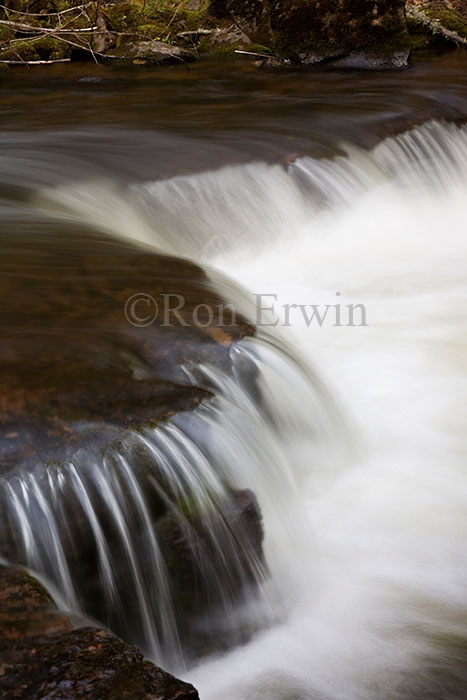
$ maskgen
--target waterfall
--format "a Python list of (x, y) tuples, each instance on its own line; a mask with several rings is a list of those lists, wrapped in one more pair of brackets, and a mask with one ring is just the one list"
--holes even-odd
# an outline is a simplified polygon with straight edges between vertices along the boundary
[[(205, 266), (216, 287), (249, 318), (260, 322), (257, 337), (233, 348), (230, 375), (206, 364), (184, 367), (187, 383), (214, 389), (215, 398), (189, 415), (181, 414), (156, 428), (129, 435), (103, 457), (84, 452), (58, 471), (48, 464), (34, 474), (18, 474), (0, 484), (3, 516), (17, 556), (52, 579), (72, 609), (97, 614), (77, 585), (71, 524), (85, 534), (98, 565), (104, 622), (172, 670), (187, 666), (185, 674), (205, 700), (223, 697), (233, 700), (412, 700), (417, 697), (461, 700), (467, 682), (463, 652), (466, 646), (467, 502), (465, 416), (467, 393), (466, 312), (467, 128), (432, 122), (385, 140), (369, 152), (343, 143), (334, 159), (298, 158), (287, 167), (256, 162), (163, 181), (114, 185), (107, 176), (86, 183), (37, 187), (26, 205), (46, 216), (69, 217), (173, 254), (187, 255)], [(188, 631), (180, 620), (150, 501), (175, 520), (196, 553), (201, 550), (190, 519), (195, 512), (209, 541), (209, 556), (200, 562), (204, 592), (216, 605)], [(234, 493), (251, 489), (262, 511), (264, 526), (264, 562), (245, 531), (227, 516), (236, 508)], [(300, 305), (332, 305), (362, 304), (366, 308), (368, 325), (337, 324), (334, 316), (322, 324), (307, 323)], [(258, 293), (274, 301), (275, 316), (255, 317)], [(118, 561), (124, 561), (128, 577), (122, 594)], [(211, 516), (221, 503), (227, 515), (219, 520)], [(228, 582), (242, 578), (241, 595)], [(245, 288), (240, 294), (230, 278)]]
[[(277, 436), (277, 428), (283, 422), (279, 406), (283, 396), (264, 378), (273, 368), (284, 384), (291, 376), (291, 370), (276, 349), (266, 350), (255, 341), (246, 341), (243, 346), (232, 350), (233, 377), (210, 365), (185, 366), (186, 382), (213, 390), (217, 397), (190, 414), (180, 414), (160, 426), (127, 433), (103, 454), (83, 448), (66, 464), (37, 465), (34, 471), (17, 472), (0, 481), (0, 498), (4, 523), (2, 541), (11, 559), (43, 575), (60, 592), (62, 602), (70, 612), (93, 616), (130, 641), (138, 644), (151, 657), (166, 667), (179, 671), (201, 649), (237, 643), (280, 614), (280, 599), (257, 541), (257, 533), (238, 516), (240, 497), (261, 492), (261, 510), (264, 516), (279, 517), (284, 533), (284, 549), (301, 521), (297, 511), (292, 520), (284, 504), (295, 499), (295, 483), (288, 460), (286, 439)], [(193, 601), (190, 590), (174, 597), (173, 587), (179, 583), (168, 568), (162, 551), (167, 533), (172, 540), (185, 536), (189, 553), (180, 548), (173, 554), (195, 560), (199, 589)], [(325, 410), (319, 410), (320, 401), (311, 383), (302, 388), (304, 399), (315, 404), (315, 413), (295, 422), (293, 433), (305, 437), (324, 423)], [(187, 608), (183, 597), (190, 595), (189, 604), (199, 606), (193, 628), (186, 626)], [(301, 370), (291, 369), (297, 383)], [(252, 369), (256, 388), (252, 399)]]

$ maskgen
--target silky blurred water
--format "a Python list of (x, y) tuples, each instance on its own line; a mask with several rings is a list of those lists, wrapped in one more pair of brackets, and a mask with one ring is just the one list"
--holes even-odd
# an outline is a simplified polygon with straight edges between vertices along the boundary
[[(278, 615), (264, 614), (262, 627), (247, 644), (204, 660), (184, 673), (204, 699), (267, 700), (463, 700), (467, 695), (467, 553), (466, 402), (467, 398), (466, 309), (467, 131), (462, 124), (467, 115), (467, 58), (460, 52), (422, 58), (412, 69), (401, 73), (262, 72), (241, 61), (157, 71), (121, 72), (100, 67), (51, 68), (39, 73), (13, 71), (2, 81), (0, 174), (4, 222), (41, 215), (74, 219), (203, 263), (224, 293), (252, 315), (255, 294), (276, 295), (277, 318), (283, 319), (282, 305), (364, 304), (368, 325), (307, 324), (302, 314), (294, 312), (291, 324), (259, 331), (270, 342), (288, 346), (307, 370), (314, 392), (292, 366), (261, 341), (261, 388), (274, 408), (277, 436), (259, 429), (253, 435), (218, 417), (218, 439), (224, 450), (244, 448), (239, 486), (252, 485), (265, 515), (266, 553)], [(280, 442), (281, 479), (272, 469), (268, 479), (250, 455), (266, 453), (272, 440)], [(216, 269), (247, 289), (237, 300), (237, 291)], [(237, 395), (236, 403), (248, 418), (249, 410)], [(246, 482), (251, 458), (251, 485)]]

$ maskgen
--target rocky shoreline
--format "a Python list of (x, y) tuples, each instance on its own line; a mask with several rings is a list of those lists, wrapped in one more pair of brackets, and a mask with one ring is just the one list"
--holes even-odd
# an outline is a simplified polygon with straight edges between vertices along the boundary
[(324, 7), (316, 0), (266, 3), (261, 0), (143, 0), (92, 1), (82, 4), (72, 0), (11, 0), (0, 11), (0, 65), (5, 69), (9, 66), (88, 60), (115, 65), (160, 65), (192, 62), (206, 57), (219, 58), (245, 51), (247, 58), (265, 67), (327, 65), (340, 69), (382, 69), (407, 67), (411, 51), (442, 46), (465, 46), (467, 42), (467, 6), (464, 0), (416, 0), (405, 4), (404, 0), (378, 0), (374, 2), (349, 0)]

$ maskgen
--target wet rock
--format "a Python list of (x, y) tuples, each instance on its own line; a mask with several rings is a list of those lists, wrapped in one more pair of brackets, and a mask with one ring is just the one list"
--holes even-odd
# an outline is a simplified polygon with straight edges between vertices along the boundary
[[(191, 410), (212, 395), (208, 390), (188, 385), (183, 364), (208, 361), (221, 367), (229, 368), (231, 343), (255, 331), (243, 318), (221, 317), (223, 300), (212, 291), (206, 273), (194, 264), (155, 253), (112, 238), (81, 231), (54, 232), (52, 227), (47, 238), (22, 232), (22, 247), (7, 248), (0, 264), (0, 273), (14, 268), (16, 275), (0, 274), (0, 295), (3, 310), (1, 324), (3, 340), (0, 350), (0, 470), (2, 474), (43, 463), (61, 464), (82, 447), (100, 449), (116, 440), (122, 429), (154, 424), (178, 412)], [(148, 311), (147, 299), (158, 306), (150, 323), (137, 321)], [(128, 307), (128, 299), (143, 294), (140, 306)], [(193, 313), (197, 308), (212, 309), (212, 317)], [(166, 310), (182, 303), (183, 307), (176, 314)]]
[[(182, 614), (199, 614), (200, 608), (204, 609), (213, 603), (212, 597), (213, 591), (202, 591), (206, 567), (212, 567), (219, 584), (217, 593), (222, 597), (227, 589), (241, 590), (241, 582), (232, 580), (232, 571), (241, 571), (243, 580), (255, 581), (255, 574), (251, 569), (253, 561), (264, 563), (262, 545), (264, 536), (261, 512), (254, 494), (249, 489), (232, 492), (230, 498), (210, 513), (194, 513), (187, 510), (185, 523), (170, 514), (161, 519), (157, 525), (158, 539), (180, 604), (175, 606)], [(211, 539), (211, 533), (220, 538), (223, 530), (237, 532), (243, 541), (238, 543), (238, 548), (231, 552), (224, 550), (222, 561), (215, 561), (216, 552)], [(230, 554), (236, 557), (244, 557), (245, 561), (241, 569), (230, 566), (227, 559)], [(228, 580), (219, 580), (227, 575)]]
[(3, 566), (0, 570), (0, 696), (5, 700), (71, 700), (78, 698), (109, 700), (198, 700), (198, 694), (190, 684), (182, 682), (146, 660), (136, 647), (130, 646), (103, 630), (92, 627), (73, 629), (67, 617), (57, 611), (49, 595), (35, 579), (24, 571)]
[(204, 52), (211, 53), (232, 53), (236, 49), (247, 49), (251, 47), (252, 43), (248, 36), (236, 25), (231, 25), (226, 27), (218, 28), (213, 29), (207, 37), (203, 41), (202, 48)]
[(134, 40), (134, 36), (129, 36), (120, 42), (119, 49), (117, 55), (124, 57), (133, 59), (134, 62), (152, 64), (167, 64), (193, 61), (196, 57), (194, 53), (183, 48), (160, 41), (154, 40)]
[(0, 654), (7, 649), (22, 647), (35, 639), (60, 634), (73, 628), (68, 618), (57, 610), (51, 597), (36, 579), (24, 570), (0, 565)]
[(229, 497), (209, 512), (195, 512), (187, 507), (184, 520), (169, 514), (159, 520), (156, 529), (160, 546), (170, 578), (178, 625), (184, 640), (185, 649), (189, 651), (191, 647), (202, 653), (206, 652), (208, 645), (222, 644), (222, 632), (220, 628), (217, 635), (211, 633), (210, 638), (201, 640), (205, 617), (210, 617), (217, 607), (241, 601), (242, 597), (257, 586), (258, 580), (268, 575), (263, 552), (264, 531), (261, 512), (255, 496), (249, 489), (231, 491)]
[(287, 68), (289, 67), (291, 63), (289, 60), (276, 57), (272, 56), (255, 62), (255, 66), (268, 69)]
[(303, 51), (298, 54), (298, 57), (302, 65), (310, 65), (308, 66), (330, 63), (346, 57), (348, 55), (347, 52), (338, 49), (334, 51), (330, 50), (328, 51), (317, 51), (313, 50), (309, 51)]
[(100, 53), (104, 53), (116, 44), (116, 34), (108, 30), (104, 15), (99, 14), (95, 23), (96, 28), (93, 33), (92, 40), (92, 46), (93, 50)]
[(329, 62), (332, 67), (343, 69), (370, 70), (387, 70), (404, 68), (408, 66), (410, 52), (409, 49), (398, 51), (385, 55), (376, 55), (364, 52), (360, 53), (352, 53), (347, 56)]

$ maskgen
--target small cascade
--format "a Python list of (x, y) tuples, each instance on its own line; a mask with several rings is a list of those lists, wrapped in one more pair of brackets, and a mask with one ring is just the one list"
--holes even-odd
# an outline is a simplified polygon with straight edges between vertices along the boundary
[[(190, 666), (189, 677), (205, 700), (285, 700), (415, 700), (464, 700), (467, 597), (465, 435), (467, 372), (465, 329), (467, 128), (434, 120), (383, 141), (370, 150), (337, 143), (334, 158), (298, 157), (286, 166), (254, 162), (166, 180), (116, 184), (100, 173), (61, 185), (38, 186), (10, 210), (11, 220), (37, 216), (44, 224), (59, 217), (152, 246), (168, 254), (182, 254), (205, 266), (210, 283), (246, 317), (254, 320), (256, 294), (275, 295), (279, 327), (259, 327), (255, 338), (241, 341), (231, 350), (232, 369), (226, 373), (205, 361), (182, 368), (186, 383), (212, 390), (214, 398), (153, 428), (126, 432), (102, 454), (81, 450), (66, 465), (44, 464), (0, 481), (2, 555), (24, 564), (50, 579), (72, 609), (99, 619), (170, 670)], [(280, 305), (333, 304), (363, 303), (369, 322), (363, 327), (334, 324), (311, 325), (300, 312), (285, 324)]]
[[(125, 639), (139, 645), (151, 657), (168, 668), (180, 669), (194, 656), (244, 641), (259, 627), (280, 617), (280, 601), (270, 576), (268, 557), (274, 567), (281, 542), (267, 543), (264, 558), (262, 516), (283, 521), (284, 549), (301, 523), (297, 509), (292, 520), (284, 503), (296, 499), (293, 474), (288, 467), (287, 443), (299, 431), (303, 437), (320, 422), (319, 415), (309, 416), (291, 431), (286, 427), (286, 414), (275, 410), (278, 400), (262, 373), (269, 371), (263, 356), (274, 356), (277, 375), (291, 373), (283, 357), (251, 340), (233, 351), (233, 376), (207, 365), (185, 368), (187, 382), (211, 389), (217, 397), (191, 414), (180, 414), (156, 428), (128, 432), (100, 456), (82, 448), (69, 463), (43, 465), (0, 481), (1, 508), (7, 525), (2, 532), (2, 548), (10, 559), (44, 575), (59, 591), (69, 610), (97, 618)], [(312, 385), (305, 384), (304, 392), (314, 396)], [(255, 375), (255, 398), (251, 395)]]

